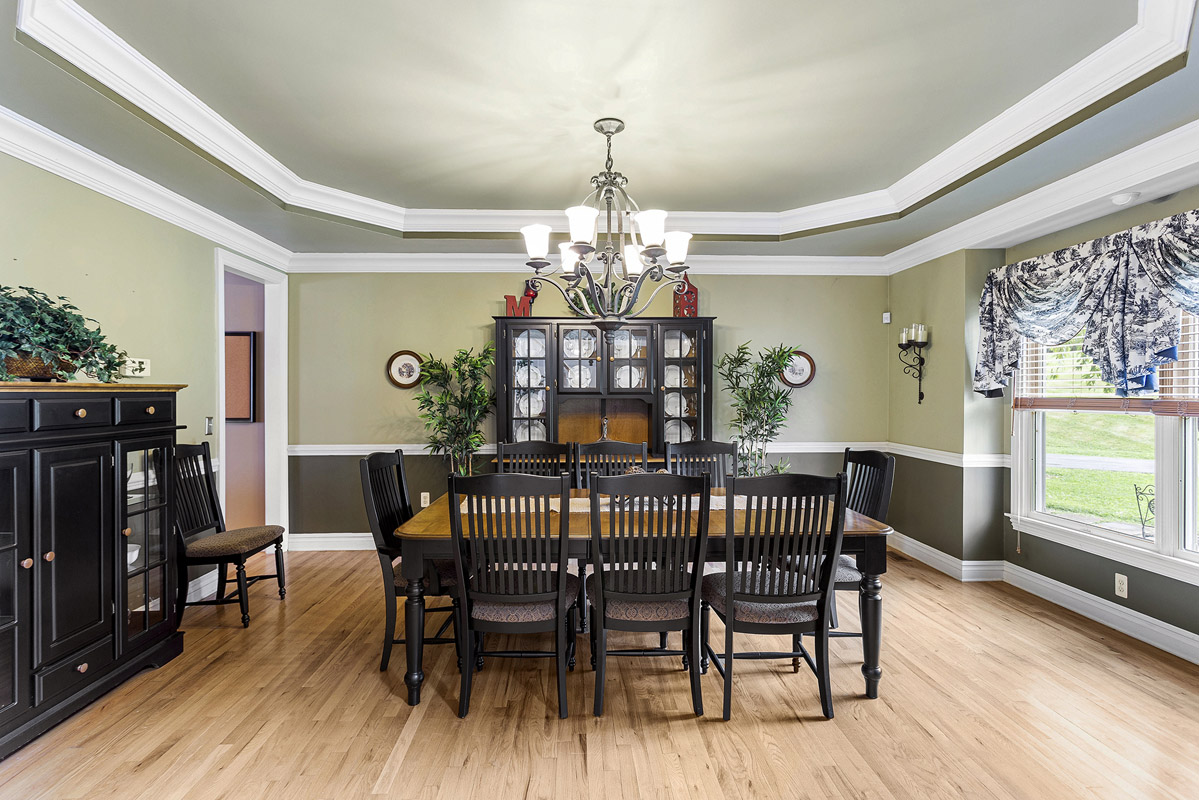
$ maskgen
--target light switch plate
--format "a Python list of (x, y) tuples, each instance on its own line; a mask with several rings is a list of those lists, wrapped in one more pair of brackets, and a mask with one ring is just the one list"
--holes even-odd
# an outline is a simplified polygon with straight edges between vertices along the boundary
[(888, 312), (883, 312), (882, 316), (882, 320), (883, 324), (891, 324), (891, 312), (887, 311)]

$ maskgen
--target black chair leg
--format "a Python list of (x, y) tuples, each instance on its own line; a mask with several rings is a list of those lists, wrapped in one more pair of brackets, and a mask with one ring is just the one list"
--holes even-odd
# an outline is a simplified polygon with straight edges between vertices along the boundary
[(710, 610), (710, 604), (706, 601), (701, 601), (701, 652), (700, 656), (701, 674), (707, 674), (709, 668), (708, 645), (709, 640)]
[[(598, 645), (596, 635), (596, 624), (594, 619), (591, 619), (590, 624), (584, 622), (584, 626), (587, 630), (589, 636), (590, 650), (590, 663), (593, 670), (597, 669), (597, 659)], [(583, 613), (588, 617), (594, 617), (594, 611), (588, 607), (585, 606), (586, 611)]]
[(248, 601), (248, 586), (246, 573), (244, 559), (239, 559), (236, 566), (239, 600), (243, 627), (248, 628), (250, 620)]
[(188, 570), (181, 558), (177, 575), (178, 589), (176, 603), (176, 616), (175, 625), (178, 626), (181, 622), (186, 606), (186, 601), (189, 587), (188, 574)]
[[(698, 717), (704, 714), (702, 694), (701, 671), (697, 669), (690, 669), (690, 679), (694, 712)], [(699, 664), (700, 650), (700, 632), (697, 626), (693, 624), (684, 634), (685, 638), (689, 645), (690, 656), (690, 664)]]
[(576, 666), (576, 657), (579, 620), (578, 607), (571, 608), (568, 612), (568, 623), (569, 627), (568, 636), (568, 657), (567, 666), (569, 671), (573, 672)]
[(667, 641), (668, 635), (666, 631), (662, 631), (659, 635), (659, 649), (664, 650), (667, 648)]
[(460, 600), (455, 596), (452, 600), (452, 611), (450, 612), (457, 664), (458, 669), (461, 672), (463, 665), (460, 630)]
[(832, 600), (830, 605), (831, 609), (831, 622), (830, 626), (833, 630), (839, 627), (837, 613), (836, 594), (834, 590)]
[[(474, 670), (468, 667), (461, 670), (460, 698), (458, 716), (464, 718), (469, 710), (471, 686)], [(474, 659), (474, 649), (475, 635), (469, 628), (464, 614), (461, 626), (464, 665), (470, 665)]]
[(286, 595), (285, 567), (282, 543), (282, 538), (275, 543), (275, 555), (276, 573), (278, 585), (278, 590), (280, 599), (284, 599)]
[(381, 555), (381, 560), (385, 560), (384, 579), (385, 603), (385, 632), (382, 657), (380, 664), (380, 671), (386, 671), (388, 666), (392, 648), (394, 642), (397, 612), (394, 579), (388, 580), (386, 575), (390, 572), (391, 562)]
[(731, 698), (734, 656), (734, 633), (732, 608), (730, 603), (729, 613), (725, 621), (725, 637), (724, 676), (723, 719), (727, 722), (731, 717)]
[(567, 651), (567, 633), (566, 628), (570, 626), (572, 621), (572, 616), (568, 613), (565, 619), (559, 618), (557, 623), (555, 657), (558, 700), (558, 709), (560, 720), (568, 717), (567, 700), (566, 673)]
[[(792, 636), (792, 652), (799, 653), (802, 646), (802, 634), (797, 634)], [(798, 673), (800, 669), (800, 656), (797, 655), (792, 657), (793, 673)]]
[(604, 689), (606, 666), (606, 630), (593, 619), (591, 627), (595, 628), (593, 635), (595, 646), (593, 653), (593, 658), (595, 662), (596, 685), (595, 690), (594, 708), (593, 712), (596, 717), (602, 716), (604, 703)]
[(816, 633), (816, 650), (815, 657), (820, 698), (823, 714), (828, 719), (832, 719), (834, 715), (831, 694), (831, 685), (828, 652), (828, 631), (826, 626), (822, 626), (821, 630)]
[(227, 569), (228, 563), (222, 562), (217, 566), (218, 578), (218, 584), (216, 596), (217, 600), (222, 601), (226, 599), (227, 583)]
[(484, 666), (483, 648), (484, 646), (484, 636), (482, 632), (475, 632), (474, 636), (475, 640), (474, 646), (475, 658), (475, 665), (476, 671), (481, 671)]
[[(588, 609), (588, 602), (586, 588), (586, 561), (581, 559), (576, 562), (580, 581), (580, 588), (577, 603), (578, 609)], [(581, 632), (588, 633), (589, 618), (590, 614), (584, 613), (581, 620)]]

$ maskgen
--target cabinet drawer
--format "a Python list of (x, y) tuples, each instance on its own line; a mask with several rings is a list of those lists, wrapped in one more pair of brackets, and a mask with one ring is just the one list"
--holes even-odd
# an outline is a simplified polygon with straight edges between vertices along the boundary
[(174, 401), (170, 398), (160, 397), (156, 398), (117, 398), (117, 425), (147, 424), (151, 422), (174, 421)]
[(69, 692), (89, 682), (92, 676), (100, 672), (114, 661), (113, 639), (110, 635), (100, 642), (69, 657), (58, 664), (43, 670), (35, 674), (35, 705)]
[(23, 432), (28, 429), (28, 404), (26, 400), (0, 399), (0, 433)]
[(112, 401), (108, 398), (91, 399), (86, 397), (76, 399), (34, 399), (34, 431), (68, 428), (107, 426), (112, 424)]

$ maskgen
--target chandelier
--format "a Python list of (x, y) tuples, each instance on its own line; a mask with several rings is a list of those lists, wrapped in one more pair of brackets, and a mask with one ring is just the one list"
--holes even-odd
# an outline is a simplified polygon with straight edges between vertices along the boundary
[[(594, 189), (581, 204), (565, 209), (571, 240), (559, 244), (560, 262), (556, 268), (548, 258), (551, 226), (538, 223), (521, 228), (534, 277), (528, 283), (538, 292), (545, 282), (557, 289), (575, 314), (593, 321), (600, 329), (612, 331), (628, 319), (641, 315), (661, 290), (673, 284), (675, 293), (682, 293), (688, 288), (680, 276), (687, 270), (686, 257), (691, 234), (679, 231), (665, 231), (666, 211), (655, 209), (641, 211), (625, 189), (628, 178), (613, 170), (612, 137), (624, 129), (623, 120), (603, 117), (592, 126), (607, 139), (607, 156), (604, 170), (590, 179)], [(638, 308), (638, 301), (647, 282), (658, 285)]]

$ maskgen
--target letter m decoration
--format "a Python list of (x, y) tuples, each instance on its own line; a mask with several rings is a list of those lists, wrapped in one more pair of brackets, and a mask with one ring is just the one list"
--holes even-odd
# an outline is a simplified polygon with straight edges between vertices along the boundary
[(532, 308), (532, 298), (523, 295), (518, 298), (511, 295), (505, 295), (506, 305), (506, 315), (513, 317), (527, 317), (531, 316)]

